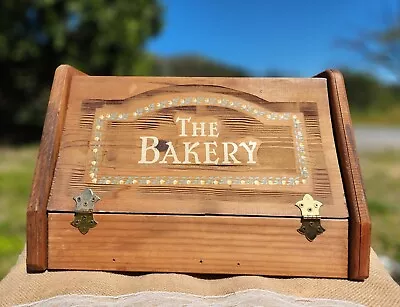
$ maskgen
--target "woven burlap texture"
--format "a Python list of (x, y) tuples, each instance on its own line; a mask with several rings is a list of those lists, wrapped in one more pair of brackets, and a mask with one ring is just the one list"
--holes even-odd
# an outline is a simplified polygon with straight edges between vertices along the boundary
[(365, 282), (355, 282), (346, 280), (313, 278), (272, 278), (257, 276), (238, 276), (222, 278), (201, 278), (183, 274), (149, 274), (133, 275), (102, 272), (73, 271), (69, 272), (61, 271), (47, 272), (39, 274), (27, 274), (25, 266), (25, 251), (21, 255), (17, 263), (0, 283), (0, 306), (5, 306), (33, 302), (60, 295), (73, 294), (82, 294), (108, 296), (115, 296), (146, 291), (159, 291), (178, 292), (208, 296), (224, 295), (248, 289), (263, 289), (283, 294), (309, 298), (323, 298), (341, 300), (345, 300), (370, 306), (400, 306), (400, 288), (391, 278), (379, 261), (375, 253), (371, 250), (371, 259), (370, 276)]

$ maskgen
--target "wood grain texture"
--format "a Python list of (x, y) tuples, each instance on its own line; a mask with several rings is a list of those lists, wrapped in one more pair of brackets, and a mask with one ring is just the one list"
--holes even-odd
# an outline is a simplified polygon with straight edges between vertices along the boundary
[(48, 233), (47, 224), (47, 204), (53, 175), (58, 153), (65, 116), (71, 81), (73, 75), (84, 75), (83, 73), (67, 65), (61, 65), (56, 70), (50, 97), (40, 145), (39, 152), (33, 179), (32, 189), (27, 210), (27, 258), (26, 263), (28, 272), (41, 272), (47, 269), (47, 237)]
[[(336, 95), (342, 97), (344, 88), (337, 90), (341, 94), (332, 94), (332, 83), (330, 78), (208, 78), (90, 77), (65, 66), (57, 70), (50, 99), (28, 212), (28, 271), (35, 272), (51, 269), (77, 269), (90, 270), (254, 274), (285, 276), (308, 276), (362, 279), (363, 258), (353, 256), (353, 251), (366, 249), (364, 238), (357, 241), (357, 222), (350, 221), (350, 246), (348, 212), (343, 185), (354, 184), (349, 178), (343, 181), (339, 171), (344, 169), (342, 158), (340, 170), (337, 156), (348, 144), (334, 141), (331, 118), (348, 123), (345, 115), (341, 114), (343, 99), (331, 100)], [(254, 165), (228, 163), (212, 165), (198, 163), (192, 156), (191, 165), (158, 164), (153, 166), (138, 164), (141, 135), (156, 136), (175, 145), (179, 156), (184, 157), (183, 140), (193, 143), (197, 140), (222, 142), (255, 140), (258, 146)], [(327, 230), (311, 243), (296, 231), (300, 225), (300, 210), (293, 205), (307, 192), (325, 205), (321, 208), (322, 226)], [(75, 203), (72, 197), (81, 193), (87, 186), (102, 198), (94, 207), (97, 226), (84, 235), (71, 225)], [(187, 116), (207, 124), (218, 123), (219, 136), (181, 137), (175, 120), (180, 116)], [(157, 102), (184, 101), (190, 97), (206, 97), (221, 102), (200, 104), (174, 105), (156, 109)], [(173, 183), (140, 179), (135, 185), (126, 183), (131, 175), (142, 177), (177, 176), (186, 180)], [(244, 176), (251, 179), (237, 185), (217, 182), (215, 176)], [(286, 185), (287, 178), (297, 176), (305, 164), (309, 173), (305, 180), (293, 185)], [(257, 115), (261, 112), (271, 114), (289, 114), (290, 120), (268, 120)], [(279, 178), (280, 184), (264, 184), (255, 179), (264, 176)], [(195, 176), (215, 178), (209, 182), (192, 181)], [(298, 157), (299, 147), (304, 147), (304, 158)], [(243, 150), (236, 155), (242, 161), (246, 154)], [(215, 154), (222, 159), (224, 154), (219, 147)], [(221, 103), (225, 101), (238, 103), (239, 107)], [(354, 199), (350, 197), (346, 186), (347, 201), (353, 203)], [(199, 155), (204, 161), (205, 151), (200, 148)], [(358, 213), (349, 203), (352, 216)], [(345, 127), (343, 139), (351, 134)], [(359, 229), (360, 236), (367, 233)]]
[(356, 150), (354, 135), (343, 76), (339, 71), (333, 70), (328, 70), (316, 76), (320, 78), (326, 78), (328, 82), (328, 88), (334, 133), (345, 192), (350, 217), (349, 228), (349, 278), (355, 280), (363, 280), (369, 277), (369, 267), (371, 232), (371, 225), (358, 157)]
[[(324, 204), (321, 213), (324, 218), (347, 218), (347, 212), (330, 122), (328, 96), (325, 79), (289, 78), (161, 78), (139, 77), (78, 77), (73, 79), (66, 121), (48, 207), (49, 211), (73, 211), (75, 204), (71, 198), (88, 186), (102, 198), (95, 208), (96, 212), (117, 212), (185, 214), (256, 215), (300, 217), (300, 211), (294, 205), (307, 192)], [(297, 114), (304, 128), (305, 144), (310, 175), (308, 183), (295, 186), (266, 185), (238, 186), (210, 185), (206, 186), (190, 185), (159, 185), (149, 184), (125, 185), (117, 182), (108, 184), (98, 182), (92, 183), (90, 175), (91, 152), (95, 147), (94, 138), (97, 118), (101, 115), (126, 113), (131, 114), (136, 110), (145, 108), (147, 104), (172, 99), (177, 97), (215, 97), (239, 102), (266, 112)], [(257, 177), (265, 176), (288, 177), (296, 173), (299, 164), (295, 157), (296, 146), (293, 124), (277, 121), (265, 121), (240, 110), (222, 106), (201, 105), (197, 106), (176, 106), (152, 112), (134, 121), (108, 120), (101, 129), (101, 153), (96, 165), (99, 176), (160, 175), (183, 176), (215, 176), (219, 175)], [(197, 165), (137, 165), (140, 134), (156, 136), (177, 142), (177, 128), (173, 120), (178, 114), (190, 114), (195, 118), (213, 118), (221, 124), (221, 135), (218, 141), (232, 139), (238, 141), (247, 138), (256, 138), (260, 143), (257, 165), (220, 165), (213, 166)]]
[(323, 220), (322, 224), (327, 230), (313, 242), (309, 242), (295, 230), (301, 225), (297, 218), (282, 218), (179, 216), (116, 214), (94, 214), (98, 225), (87, 234), (83, 235), (69, 224), (73, 219), (73, 214), (59, 213), (49, 213), (49, 269), (68, 269), (147, 272), (182, 272), (272, 275), (287, 276), (317, 276), (347, 278), (347, 264), (348, 242), (347, 238), (348, 224), (347, 220)]

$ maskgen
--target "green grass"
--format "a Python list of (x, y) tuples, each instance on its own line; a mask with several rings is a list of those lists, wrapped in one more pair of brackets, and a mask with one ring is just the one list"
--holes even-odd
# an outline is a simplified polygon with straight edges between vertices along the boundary
[[(37, 146), (29, 146), (18, 148), (0, 148), (0, 279), (5, 275), (15, 262), (25, 243), (25, 217), (27, 201), (31, 188), (31, 183), (37, 152)], [(360, 153), (360, 158), (373, 226), (372, 246), (380, 254), (385, 254), (400, 261), (400, 155), (400, 151), (395, 152), (373, 153)]]
[(23, 248), (25, 241), (26, 207), (31, 188), (31, 183), (37, 152), (37, 146), (29, 146), (20, 148), (0, 148), (0, 279), (5, 275), (10, 268), (16, 261), (18, 255)]
[(400, 151), (391, 151), (379, 153), (360, 153), (360, 161), (368, 202), (369, 209), (372, 221), (372, 246), (378, 254), (385, 254), (400, 262), (400, 167)]
[(351, 115), (353, 123), (360, 125), (364, 124), (371, 126), (399, 126), (400, 111), (400, 107), (396, 106), (392, 106), (389, 110), (365, 110), (361, 111), (353, 110), (351, 111)]

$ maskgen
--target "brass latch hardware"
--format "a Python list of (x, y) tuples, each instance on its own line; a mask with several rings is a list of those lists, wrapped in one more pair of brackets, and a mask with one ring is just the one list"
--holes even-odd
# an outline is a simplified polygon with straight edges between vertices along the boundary
[(313, 241), (317, 235), (322, 234), (325, 230), (321, 224), (321, 218), (319, 210), (323, 204), (316, 200), (314, 200), (312, 196), (308, 194), (305, 194), (302, 200), (297, 202), (296, 205), (300, 210), (302, 215), (300, 228), (296, 231), (305, 236), (309, 242)]
[(86, 234), (89, 230), (97, 225), (97, 222), (94, 220), (93, 213), (95, 203), (101, 199), (95, 194), (94, 194), (92, 190), (87, 188), (80, 194), (72, 198), (75, 200), (76, 204), (74, 219), (71, 223), (71, 225), (79, 229), (82, 234)]

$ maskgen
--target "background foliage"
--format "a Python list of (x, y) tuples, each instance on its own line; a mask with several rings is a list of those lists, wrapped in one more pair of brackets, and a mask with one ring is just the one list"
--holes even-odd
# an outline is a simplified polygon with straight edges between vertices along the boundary
[(160, 32), (162, 21), (162, 8), (156, 0), (92, 0), (88, 1), (72, 0), (67, 1), (59, 0), (16, 1), (12, 0), (1, 0), (0, 5), (0, 119), (3, 139), (15, 141), (35, 140), (40, 137), (49, 90), (56, 67), (65, 62), (93, 75), (105, 75), (143, 74), (148, 72), (151, 59), (143, 54), (143, 44), (150, 37)]
[(398, 5), (397, 9), (387, 10), (383, 12), (384, 25), (379, 29), (367, 30), (362, 32), (356, 37), (341, 40), (340, 44), (360, 54), (368, 61), (375, 64), (377, 68), (383, 69), (385, 71), (391, 73), (398, 83), (400, 82), (400, 8)]
[[(0, 120), (2, 130), (0, 141), (8, 143), (18, 143), (35, 141), (40, 138), (49, 91), (55, 69), (60, 64), (67, 63), (89, 74), (96, 75), (147, 75), (202, 76), (248, 76), (252, 73), (243, 68), (228, 66), (199, 56), (185, 55), (168, 58), (161, 58), (147, 54), (144, 50), (144, 44), (149, 38), (158, 34), (162, 28), (163, 9), (157, 0), (92, 0), (88, 1), (74, 0), (51, 0), (23, 1), (1, 0), (0, 5)], [(372, 75), (347, 69), (345, 73), (351, 106), (357, 121), (364, 121), (384, 123), (395, 123), (400, 115), (400, 85), (383, 84)], [(363, 54), (367, 58), (397, 74), (400, 49), (400, 28), (396, 18), (386, 29), (365, 34), (365, 37), (345, 40), (343, 45)], [(266, 71), (265, 76), (282, 75), (282, 73)]]

